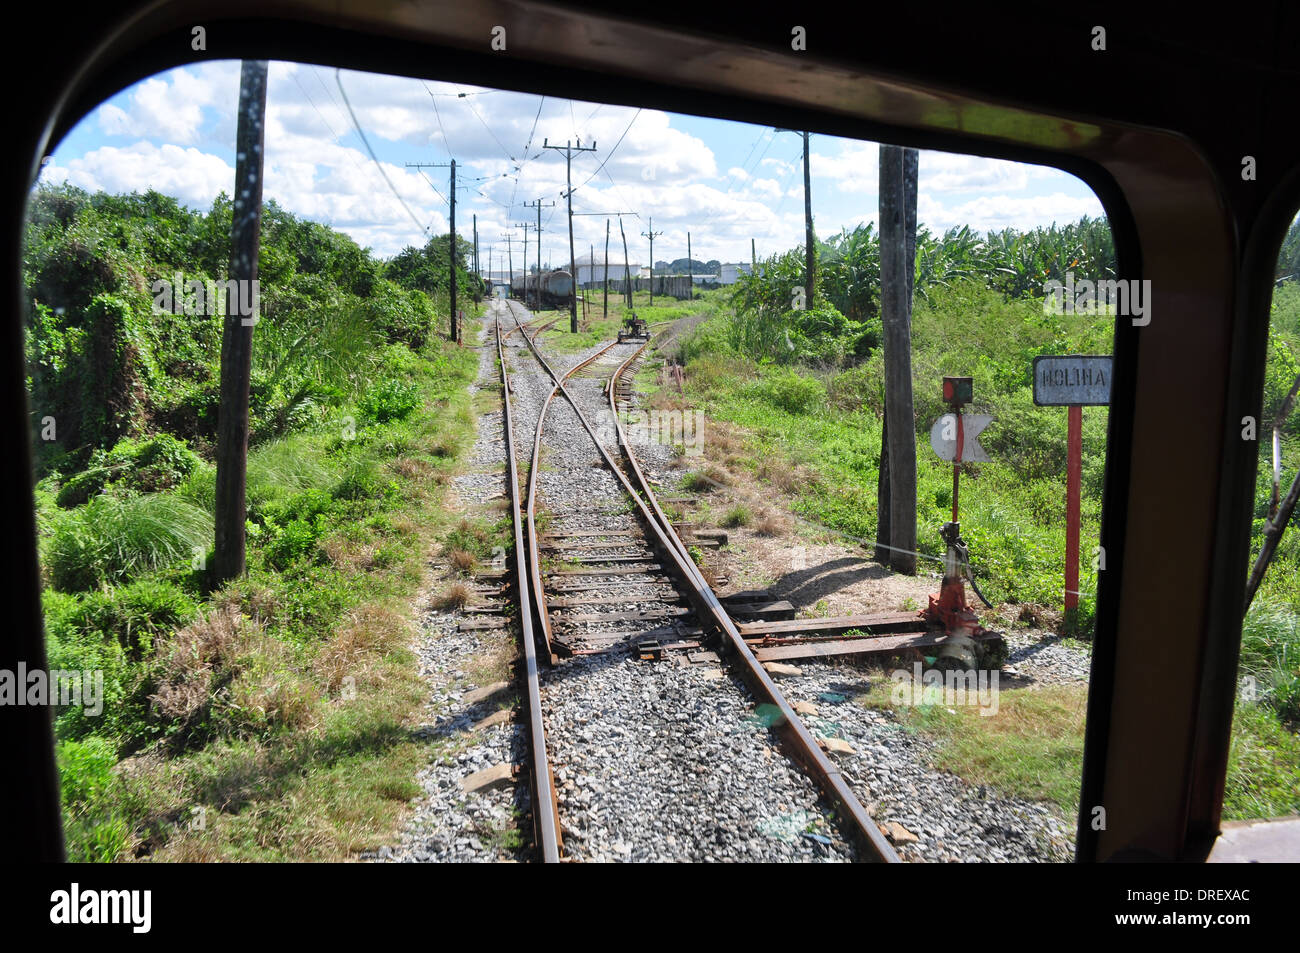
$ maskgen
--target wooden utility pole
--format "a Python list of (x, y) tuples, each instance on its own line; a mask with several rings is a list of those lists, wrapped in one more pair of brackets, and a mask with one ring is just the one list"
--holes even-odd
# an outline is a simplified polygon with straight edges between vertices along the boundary
[(653, 232), (653, 220), (651, 216), (648, 221), (648, 231), (642, 233), (642, 237), (648, 237), (650, 245), (650, 292), (649, 305), (653, 307), (653, 292), (654, 266), (653, 245), (655, 237), (663, 234), (663, 232)]
[(406, 163), (406, 167), (425, 168), (450, 168), (449, 213), (449, 284), (450, 306), (450, 340), (457, 343), (460, 339), (457, 309), (456, 243), (455, 215), (456, 199), (456, 162), (454, 158), (448, 163)]
[(258, 301), (255, 293), (242, 294), (240, 289), (257, 287), (262, 205), (265, 116), (268, 62), (247, 60), (242, 62), (237, 126), (236, 171), (232, 216), (232, 241), (228, 277), (238, 284), (228, 284), (222, 342), (216, 459), (214, 581), (218, 584), (245, 573), (246, 473), (249, 426), (252, 333), (258, 315), (245, 312), (245, 304)]
[(806, 278), (805, 285), (806, 307), (811, 309), (813, 305), (815, 286), (815, 237), (811, 207), (809, 152), (809, 132), (803, 131), (803, 163), (805, 202), (806, 247)]
[(625, 279), (626, 283), (625, 288), (627, 300), (627, 306), (630, 312), (634, 307), (627, 242), (622, 220), (622, 214), (619, 215), (620, 225), (620, 232), (622, 239), (624, 253), (625, 271)]
[(450, 179), (449, 202), (450, 206), (449, 223), (450, 230), (449, 239), (449, 280), (450, 302), (450, 325), (452, 341), (459, 342), (460, 334), (458, 315), (456, 260), (457, 260), (455, 215), (456, 203), (456, 163), (453, 157), (450, 163)]
[[(882, 427), (880, 463), (878, 470), (877, 542), (875, 549), (875, 559), (883, 565), (890, 565), (891, 525), (890, 467), (889, 460), (888, 392), (885, 396), (885, 412)], [(910, 193), (904, 201), (906, 250), (905, 259), (914, 263), (916, 232), (916, 190), (918, 153), (914, 150), (904, 150), (904, 186), (910, 181)], [(907, 268), (907, 296), (910, 323), (910, 308), (914, 293), (915, 268), (913, 264)]]
[(691, 246), (691, 238), (689, 230), (687, 234), (688, 244), (688, 276), (689, 280), (688, 289), (688, 299), (693, 301), (693, 266)]
[(755, 239), (751, 237), (751, 273), (756, 273), (756, 248)]
[(577, 280), (573, 239), (572, 205), (571, 160), (573, 152), (596, 151), (597, 146), (594, 140), (590, 147), (581, 147), (579, 138), (577, 147), (567, 141), (565, 146), (550, 146), (545, 138), (543, 149), (549, 148), (564, 152), (566, 159), (566, 190), (565, 194), (568, 211), (571, 289), (570, 300), (571, 324), (571, 333), (578, 333), (578, 324), (576, 298)]
[(610, 221), (607, 217), (607, 223), (605, 249), (603, 275), (603, 319), (608, 319), (608, 255), (610, 232)]
[[(594, 266), (595, 262), (594, 255), (594, 244), (589, 243), (589, 263), (591, 280), (588, 284), (594, 284)], [(589, 321), (588, 314), (588, 306), (587, 297), (584, 293), (583, 300), (583, 315), (584, 325)]]
[[(531, 203), (522, 203), (526, 207), (536, 208), (537, 259), (537, 266), (536, 279), (538, 286), (535, 297), (534, 310), (540, 310), (541, 300), (540, 296), (542, 231), (541, 212), (542, 207), (553, 207), (555, 202), (545, 203), (539, 198)], [(525, 289), (527, 289), (527, 263), (525, 259)], [(525, 305), (527, 302), (527, 294), (525, 290)]]
[(882, 297), (881, 301), (886, 385), (885, 422), (888, 443), (886, 448), (889, 477), (889, 563), (896, 572), (912, 575), (916, 570), (916, 451), (912, 383), (910, 329), (912, 280), (908, 273), (914, 269), (915, 238), (906, 237), (910, 221), (914, 233), (917, 165), (914, 151), (882, 144), (879, 151), (880, 241)]

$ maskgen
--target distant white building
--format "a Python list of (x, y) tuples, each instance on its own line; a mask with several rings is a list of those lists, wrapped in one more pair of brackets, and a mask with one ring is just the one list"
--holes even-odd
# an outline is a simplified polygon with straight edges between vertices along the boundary
[[(590, 256), (581, 256), (576, 260), (577, 280), (580, 285), (597, 284), (603, 284), (605, 277), (605, 263), (603, 255), (598, 255), (593, 262)], [(608, 263), (608, 274), (611, 281), (622, 280), (625, 276), (625, 268), (629, 269), (633, 277), (639, 276), (642, 267), (636, 263), (626, 264), (622, 261), (611, 258)]]
[(720, 275), (717, 281), (723, 285), (728, 285), (737, 283), (741, 274), (749, 275), (752, 274), (752, 267), (750, 263), (722, 263), (720, 270)]

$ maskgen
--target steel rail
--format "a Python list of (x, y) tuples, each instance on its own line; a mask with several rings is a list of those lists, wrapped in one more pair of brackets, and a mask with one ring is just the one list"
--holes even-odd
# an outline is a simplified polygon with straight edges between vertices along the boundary
[(532, 622), (532, 608), (528, 591), (522, 519), (520, 515), (518, 471), (514, 442), (509, 378), (504, 355), (501, 322), (495, 319), (497, 353), (501, 372), (504, 434), (507, 450), (508, 478), (515, 545), (515, 568), (517, 592), (520, 609), (521, 639), (524, 653), (529, 732), (532, 752), (534, 820), (538, 845), (545, 863), (559, 862), (561, 838), (557, 799), (545, 741), (545, 729), (541, 705), (537, 648)]
[[(661, 508), (629, 444), (617, 406), (617, 386), (620, 378), (650, 345), (650, 338), (612, 374), (607, 391), (621, 449), (648, 503), (658, 535), (667, 541), (675, 559), (741, 663), (742, 675), (755, 693), (780, 710), (782, 718), (779, 727), (784, 739), (797, 757), (813, 775), (826, 795), (841, 811), (852, 827), (860, 846), (881, 862), (899, 862), (899, 857), (842, 776), (762, 666), (707, 582)], [(643, 513), (648, 507), (642, 502)]]
[[(552, 631), (541, 572), (541, 552), (539, 535), (536, 526), (536, 515), (537, 485), (540, 468), (541, 443), (547, 411), (555, 395), (562, 385), (557, 384), (543, 401), (536, 426), (527, 487), (527, 506), (528, 550), (533, 596), (548, 661), (553, 664), (556, 659), (552, 639)], [(512, 310), (512, 315), (527, 344), (541, 362), (540, 354), (534, 340), (543, 328), (538, 328), (531, 337)], [(565, 380), (591, 363), (615, 346), (617, 342), (611, 343), (571, 369), (564, 376)], [(548, 372), (554, 377), (554, 372), (542, 361)]]
[[(557, 393), (564, 394), (604, 460), (637, 506), (645, 522), (678, 569), (678, 575), (688, 583), (687, 596), (703, 617), (711, 617), (741, 662), (741, 674), (757, 696), (777, 708), (781, 717), (776, 727), (794, 757), (810, 772), (827, 798), (840, 810), (865, 858), (898, 863), (900, 859), (844, 779), (759, 662), (666, 519), (629, 447), (617, 411), (617, 379), (649, 344), (650, 340), (618, 367), (607, 388), (620, 445), (645, 494), (644, 499), (600, 441), (589, 421), (563, 382), (618, 344), (615, 340), (561, 376), (548, 363), (527, 333), (523, 336), (539, 362), (555, 383), (539, 418), (536, 447), (539, 443), (546, 407)], [(530, 487), (530, 514), (535, 497)]]

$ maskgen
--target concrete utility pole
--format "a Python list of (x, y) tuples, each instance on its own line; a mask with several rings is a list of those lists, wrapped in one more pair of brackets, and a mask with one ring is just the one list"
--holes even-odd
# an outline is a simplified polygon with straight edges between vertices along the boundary
[(527, 246), (527, 238), (528, 230), (532, 227), (530, 223), (515, 223), (514, 227), (519, 227), (523, 229), (523, 253), (522, 257), (524, 282), (526, 288), (527, 280), (527, 269), (528, 265)]
[(608, 256), (610, 233), (610, 221), (607, 217), (607, 223), (604, 262), (603, 273), (603, 319), (608, 319)]
[(513, 273), (512, 244), (513, 234), (507, 233), (499, 236), (506, 241), (508, 257), (509, 281), (513, 282)]
[(594, 139), (591, 147), (581, 147), (579, 138), (577, 147), (567, 141), (565, 146), (550, 146), (545, 138), (543, 149), (553, 149), (564, 152), (566, 160), (566, 190), (565, 194), (568, 210), (571, 288), (570, 302), (571, 322), (571, 333), (577, 333), (578, 327), (576, 296), (577, 279), (573, 241), (572, 204), (571, 200), (573, 191), (571, 180), (571, 157), (574, 152), (595, 151), (597, 147)]
[(649, 305), (653, 307), (653, 293), (654, 263), (653, 248), (654, 238), (664, 233), (660, 232), (653, 232), (653, 220), (651, 216), (648, 221), (648, 231), (642, 233), (642, 237), (648, 237), (650, 245), (650, 294)]
[(885, 444), (882, 450), (882, 467), (888, 466), (889, 562), (894, 571), (910, 575), (916, 572), (916, 447), (912, 386), (910, 326), (915, 247), (917, 151), (881, 144), (879, 155), (881, 298), (886, 383)]
[(245, 303), (258, 301), (256, 294), (243, 294), (237, 289), (254, 287), (257, 280), (262, 206), (265, 115), (268, 62), (247, 60), (242, 63), (237, 126), (236, 169), (232, 219), (232, 246), (228, 275), (239, 284), (228, 285), (222, 343), (216, 459), (214, 577), (218, 584), (245, 573), (246, 476), (248, 441), (252, 333), (258, 315), (245, 313)]
[(524, 278), (528, 277), (528, 230), (533, 227), (532, 222), (513, 222), (513, 228), (524, 230)]
[(450, 303), (450, 339), (454, 342), (459, 341), (459, 330), (457, 310), (456, 245), (455, 213), (456, 201), (456, 162), (454, 158), (448, 163), (406, 163), (406, 167), (425, 168), (450, 167), (449, 214), (449, 281)]
[[(546, 207), (553, 207), (555, 202), (545, 203), (539, 198), (531, 203), (523, 203), (525, 207), (532, 207), (536, 209), (537, 250), (537, 266), (536, 279), (538, 286), (535, 297), (535, 310), (540, 310), (541, 253), (542, 235), (541, 208)], [(527, 289), (527, 264), (525, 260), (525, 289)], [(525, 305), (527, 302), (527, 294), (525, 290)]]

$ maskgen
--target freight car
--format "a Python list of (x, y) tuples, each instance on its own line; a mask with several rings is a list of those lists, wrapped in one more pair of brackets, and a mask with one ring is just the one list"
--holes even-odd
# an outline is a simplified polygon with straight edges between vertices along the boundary
[[(557, 309), (567, 307), (573, 290), (573, 280), (569, 271), (560, 269), (542, 272), (540, 275), (530, 274), (512, 279), (510, 296), (524, 302), (528, 306), (543, 309)], [(540, 283), (540, 301), (537, 295)]]

